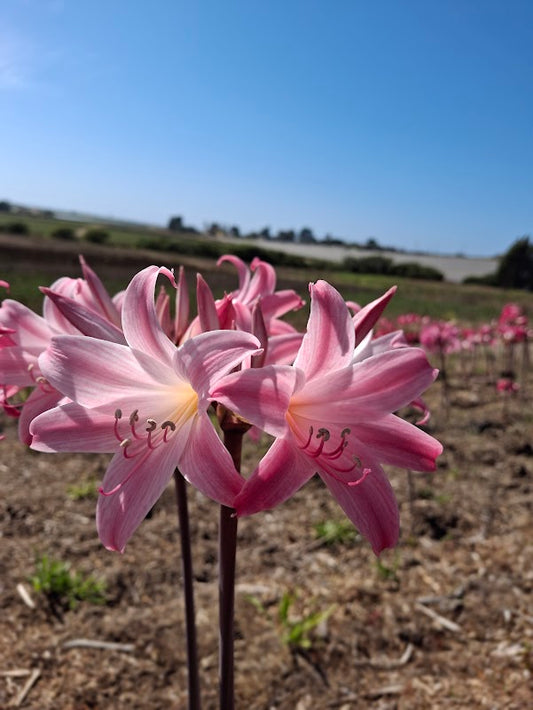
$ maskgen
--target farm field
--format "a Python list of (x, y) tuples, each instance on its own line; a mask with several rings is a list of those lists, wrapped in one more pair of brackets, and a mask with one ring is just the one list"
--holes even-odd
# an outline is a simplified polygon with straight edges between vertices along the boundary
[[(457, 354), (447, 366), (449, 403), (443, 401), (443, 381), (438, 379), (425, 398), (433, 414), (425, 429), (445, 445), (433, 475), (388, 469), (401, 508), (402, 532), (400, 545), (376, 558), (367, 542), (342, 525), (343, 513), (316, 477), (282, 507), (239, 521), (236, 602), (236, 706), (247, 710), (392, 709), (489, 708), (520, 710), (533, 704), (533, 372), (527, 371), (520, 392), (504, 400), (494, 385), (500, 363), (467, 362)], [(174, 492), (171, 484), (121, 555), (104, 550), (94, 528), (95, 491), (109, 459), (102, 455), (48, 455), (29, 451), (17, 441), (15, 421), (4, 417), (0, 485), (0, 707), (70, 710), (117, 708), (186, 708), (186, 664), (179, 547)], [(217, 506), (189, 487), (204, 710), (217, 709)], [(391, 317), (409, 311), (479, 323), (498, 316), (504, 302), (515, 300), (532, 313), (533, 295), (478, 287), (403, 281), (386, 314)], [(0, 235), (0, 277), (12, 282), (12, 295), (37, 307), (34, 288), (61, 275), (78, 275), (77, 245), (45, 245), (27, 239), (20, 248)], [(137, 251), (133, 253), (84, 244), (85, 256), (112, 292), (125, 286), (129, 278), (147, 263), (186, 264), (192, 286), (196, 269), (206, 270), (217, 295), (236, 286), (234, 269), (216, 269), (211, 261)], [(44, 556), (69, 562), (74, 570), (106, 582), (105, 605), (81, 602), (73, 609), (57, 610), (32, 589), (29, 579), (35, 572), (35, 559)], [(336, 273), (330, 276), (346, 298), (365, 303), (391, 285), (386, 279)], [(306, 281), (329, 276), (323, 272), (278, 269), (280, 287), (306, 291)], [(328, 617), (311, 629), (307, 644), (288, 643), (285, 634), (298, 623), (321, 611)], [(245, 449), (244, 474), (251, 472), (255, 459), (252, 444)], [(290, 600), (285, 623), (278, 612)]]

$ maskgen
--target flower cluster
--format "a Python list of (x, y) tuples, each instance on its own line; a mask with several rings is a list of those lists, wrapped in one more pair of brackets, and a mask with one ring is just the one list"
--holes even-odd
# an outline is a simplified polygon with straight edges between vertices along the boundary
[[(177, 280), (166, 267), (149, 266), (134, 277), (124, 292), (111, 298), (94, 272), (81, 260), (83, 279), (63, 278), (44, 290), (43, 317), (8, 297), (0, 307), (0, 382), (3, 410), (19, 417), (19, 437), (37, 451), (106, 452), (114, 454), (99, 490), (96, 526), (105, 547), (120, 551), (163, 491), (177, 466), (192, 486), (243, 516), (281, 504), (317, 472), (352, 522), (367, 537), (376, 553), (397, 543), (399, 525), (397, 504), (382, 464), (430, 472), (442, 448), (438, 441), (394, 413), (410, 403), (421, 406), (420, 396), (437, 376), (422, 349), (409, 346), (399, 331), (373, 339), (372, 331), (395, 289), (362, 308), (346, 302), (335, 288), (323, 280), (310, 284), (310, 314), (304, 335), (281, 318), (304, 303), (293, 290), (276, 290), (276, 273), (270, 265), (256, 258), (249, 268), (235, 256), (224, 256), (238, 270), (239, 288), (217, 300), (201, 275), (197, 279), (197, 316), (189, 318), (189, 299), (183, 268)], [(248, 479), (241, 476), (219, 435), (214, 412), (223, 410), (274, 440)], [(163, 278), (175, 299), (174, 310), (167, 290), (156, 285)]]

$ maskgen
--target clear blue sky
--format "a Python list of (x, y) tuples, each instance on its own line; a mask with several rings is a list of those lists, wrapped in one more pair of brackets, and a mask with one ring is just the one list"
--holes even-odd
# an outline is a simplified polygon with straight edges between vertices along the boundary
[(533, 233), (533, 1), (525, 0), (152, 0), (0, 0), (0, 199), (41, 206), (79, 210), (161, 224), (176, 213), (198, 228), (211, 221), (239, 226), (243, 231), (311, 227), (318, 238), (330, 235), (360, 242), (374, 236), (382, 245), (489, 256), (505, 250), (517, 237)]

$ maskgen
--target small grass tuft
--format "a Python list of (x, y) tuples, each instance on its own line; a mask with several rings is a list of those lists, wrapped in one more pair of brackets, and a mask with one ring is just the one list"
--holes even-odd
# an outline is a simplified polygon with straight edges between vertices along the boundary
[(97, 580), (91, 575), (84, 576), (80, 573), (71, 571), (69, 563), (52, 559), (47, 555), (43, 555), (35, 560), (35, 574), (29, 579), (35, 591), (45, 595), (51, 610), (55, 615), (62, 611), (75, 609), (79, 602), (85, 601), (95, 604), (104, 604), (106, 600), (105, 595), (105, 583)]
[(342, 544), (352, 542), (357, 538), (358, 534), (352, 523), (348, 519), (337, 520), (329, 519), (315, 525), (315, 536), (326, 545)]

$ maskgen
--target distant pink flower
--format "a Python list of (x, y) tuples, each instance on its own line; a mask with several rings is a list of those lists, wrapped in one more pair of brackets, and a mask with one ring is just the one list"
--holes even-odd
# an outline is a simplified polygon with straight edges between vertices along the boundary
[(220, 377), (235, 368), (243, 358), (257, 350), (258, 341), (251, 334), (234, 331), (218, 331), (201, 334), (177, 348), (161, 328), (154, 300), (155, 283), (159, 274), (165, 274), (174, 285), (173, 275), (168, 269), (152, 266), (136, 275), (126, 290), (122, 310), (122, 327), (127, 345), (87, 337), (63, 336), (53, 338), (51, 345), (38, 362), (49, 382), (72, 401), (41, 415), (32, 422), (33, 448), (44, 451), (106, 451), (115, 453), (104, 477), (97, 506), (97, 522), (100, 538), (107, 548), (122, 551), (128, 540), (162, 492), (177, 466), (190, 482), (208, 496), (231, 507), (244, 482), (209, 419), (207, 409), (212, 399), (209, 393)]
[(237, 497), (235, 507), (238, 515), (248, 515), (274, 506), (286, 500), (317, 471), (349, 518), (370, 541), (376, 554), (397, 542), (399, 528), (397, 503), (380, 463), (427, 471), (434, 470), (436, 458), (443, 448), (436, 440), (391, 413), (417, 399), (437, 376), (422, 350), (408, 347), (386, 348), (384, 352), (354, 362), (355, 332), (349, 311), (340, 294), (324, 280), (310, 286), (312, 301), (308, 328), (293, 366), (272, 366), (228, 375), (211, 391), (211, 395), (255, 425), (277, 438)]
[(502, 377), (497, 380), (496, 387), (498, 391), (502, 393), (513, 394), (519, 391), (519, 385), (512, 378), (508, 377)]
[(438, 353), (449, 354), (461, 350), (461, 342), (459, 336), (459, 329), (455, 323), (447, 321), (433, 321), (422, 326), (420, 333), (420, 343), (429, 353)]

